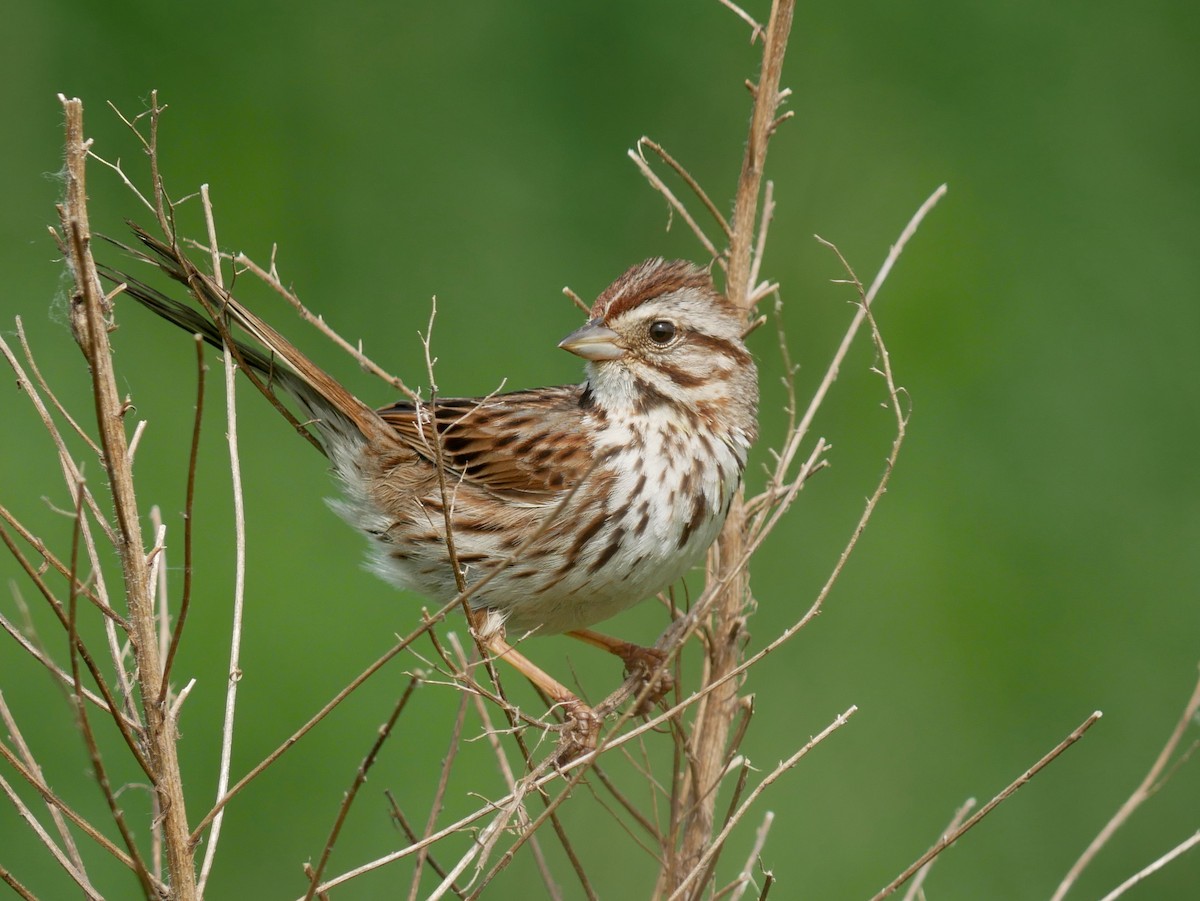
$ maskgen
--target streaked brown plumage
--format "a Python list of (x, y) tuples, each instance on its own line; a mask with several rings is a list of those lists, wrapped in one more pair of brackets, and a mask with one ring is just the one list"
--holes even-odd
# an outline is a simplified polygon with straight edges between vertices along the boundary
[[(187, 266), (170, 248), (139, 231), (152, 261), (227, 314), (258, 346), (237, 345), (243, 361), (296, 401), (343, 487), (334, 509), (370, 538), (370, 567), (389, 581), (442, 602), (458, 594), (447, 551), (442, 495), (438, 485), (434, 425), (440, 438), (456, 551), (468, 585), (498, 565), (505, 568), (471, 600), (489, 615), (477, 625), (486, 634), (550, 633), (584, 629), (667, 587), (689, 569), (710, 545), (724, 521), (756, 433), (757, 378), (752, 358), (741, 341), (742, 316), (712, 285), (708, 273), (688, 263), (651, 260), (629, 269), (597, 298), (587, 323), (559, 345), (586, 359), (587, 379), (580, 385), (542, 388), (481, 398), (438, 400), (432, 407), (403, 402), (375, 410), (358, 400), (270, 326)], [(170, 299), (136, 280), (118, 274), (128, 294), (167, 319), (219, 346), (220, 332), (207, 314)], [(518, 558), (512, 555), (538, 529), (542, 532)]]

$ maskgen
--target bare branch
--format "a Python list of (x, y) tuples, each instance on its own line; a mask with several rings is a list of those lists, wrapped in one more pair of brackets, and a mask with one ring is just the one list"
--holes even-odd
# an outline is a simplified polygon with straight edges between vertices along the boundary
[[(44, 784), (44, 775), (41, 767), (27, 743), (5, 699), (2, 691), (0, 691), (0, 721), (16, 749), (16, 755), (20, 757), (19, 765), (12, 755), (0, 740), (0, 755), (17, 765), (18, 771), (32, 784)], [(42, 796), (61, 839), (64, 851), (76, 869), (86, 877), (86, 868), (73, 837), (58, 806), (47, 797)]]
[(731, 235), (729, 223), (689, 171), (686, 169), (659, 145), (648, 137), (643, 136), (637, 143), (639, 155), (642, 147), (648, 147), (666, 163), (686, 183), (720, 227), (723, 234), (727, 241)]
[(194, 336), (197, 359), (197, 392), (187, 476), (184, 515), (184, 554), (183, 585), (179, 611), (165, 656), (162, 681), (158, 696), (160, 704), (165, 702), (168, 694), (171, 671), (190, 609), (194, 571), (194, 521), (196, 476), (198, 465), (205, 381), (208, 368), (204, 360), (204, 342), (199, 336)]
[(91, 884), (87, 877), (63, 852), (6, 780), (0, 775), (0, 789), (6, 794), (18, 813), (41, 842), (51, 853), (59, 864), (91, 901), (104, 901), (103, 897)]
[(734, 205), (726, 293), (732, 303), (744, 307), (753, 287), (750, 283), (754, 228), (769, 139), (773, 131), (778, 105), (786, 95), (780, 93), (779, 87), (794, 11), (794, 0), (774, 0), (766, 28), (760, 77), (754, 89), (754, 107)]
[(751, 44), (763, 33), (763, 27), (739, 6), (733, 3), (732, 0), (717, 0), (724, 6), (729, 9), (751, 27)]
[(1112, 891), (1104, 896), (1100, 901), (1113, 901), (1147, 877), (1165, 866), (1175, 859), (1200, 843), (1200, 830), (1193, 835), (1147, 866), (1123, 882)]
[(811, 750), (844, 725), (857, 710), (857, 706), (852, 706), (836, 718), (833, 722), (787, 759), (778, 764), (754, 789), (708, 846), (705, 852), (676, 888), (668, 901), (673, 901), (685, 897), (684, 890), (702, 873), (707, 873), (709, 861), (716, 858), (733, 828), (743, 819), (746, 813), (759, 796), (786, 771), (792, 768)]
[[(923, 884), (934, 864), (939, 858), (933, 858), (923, 865), (917, 872), (904, 896), (904, 901), (919, 901), (924, 897), (921, 893)], [(969, 812), (975, 807), (977, 802), (974, 798), (970, 798), (956, 810), (950, 822), (942, 834), (943, 838), (958, 828)]]
[(345, 794), (336, 814), (334, 822), (317, 865), (311, 871), (309, 889), (305, 896), (305, 901), (311, 901), (347, 816), (360, 788), (366, 781), (367, 775), (384, 744), (390, 736), (394, 727), (416, 688), (422, 682), (420, 675), (414, 674), (397, 701), (388, 719), (379, 730), (377, 737), (364, 759), (357, 769), (351, 786)]
[[(134, 869), (135, 865), (131, 857), (114, 844), (97, 829), (64, 801), (46, 784), (40, 773), (18, 759), (4, 744), (0, 741), (0, 754), (34, 790), (38, 792), (48, 806), (64, 815), (102, 848), (130, 870)], [(160, 883), (159, 890), (165, 892), (165, 888)]]
[(683, 219), (708, 253), (718, 264), (723, 270), (727, 264), (716, 247), (699, 226), (684, 205), (650, 167), (639, 153), (630, 149), (627, 154), (654, 188), (664, 196), (670, 205)]
[(941, 837), (933, 846), (883, 889), (873, 897), (872, 901), (878, 901), (890, 895), (930, 861), (952, 844), (999, 805), (1027, 783), (1043, 769), (1083, 736), (1086, 731), (1102, 716), (1097, 710), (1059, 744), (998, 794), (964, 823)]
[(197, 897), (184, 796), (172, 725), (164, 721), (163, 712), (153, 701), (161, 681), (161, 666), (155, 636), (154, 615), (144, 548), (123, 423), (124, 407), (118, 396), (99, 282), (90, 248), (85, 179), (87, 143), (83, 137), (82, 102), (60, 95), (66, 118), (67, 197), (62, 207), (62, 228), (77, 289), (71, 304), (71, 328), (91, 368), (96, 408), (105, 465), (113, 497), (120, 538), (116, 545), (120, 553), (143, 697), (150, 757), (163, 814), (173, 892), (179, 901), (193, 901)]
[(774, 821), (775, 814), (769, 810), (764, 816), (762, 824), (756, 831), (753, 845), (740, 874), (735, 882), (731, 884), (733, 888), (729, 901), (739, 901), (753, 880), (753, 872), (756, 865), (760, 862), (761, 854)]
[[(240, 665), (241, 641), (245, 600), (246, 549), (245, 512), (238, 435), (236, 399), (236, 367), (230, 342), (226, 341), (223, 348), (223, 359), (225, 378), (226, 440), (229, 452), (231, 487), (234, 507), (235, 569), (230, 645), (217, 791), (217, 800), (225, 795), (229, 784), (238, 686), (243, 675)], [(212, 254), (213, 279), (219, 291), (224, 291), (212, 206), (207, 184), (201, 186), (201, 196)], [(198, 894), (202, 897), (215, 857), (223, 820), (223, 807), (213, 819), (198, 881)]]
[(1179, 744), (1185, 731), (1200, 709), (1200, 681), (1199, 679), (1171, 734), (1148, 772), (1139, 785), (1092, 841), (1080, 857), (1072, 866), (1053, 895), (1051, 901), (1061, 901), (1082, 872), (1117, 831), (1129, 818), (1157, 789), (1159, 779)]
[[(449, 783), (451, 771), (461, 745), (462, 732), (470, 695), (463, 693), (460, 698), (459, 704), (446, 753), (443, 759), (439, 778), (434, 790), (424, 831), (423, 837), (428, 837), (435, 829), (437, 820), (443, 810), (445, 794)], [(408, 897), (410, 901), (416, 901), (419, 892), (422, 873), (427, 856), (427, 848), (418, 853), (414, 867)], [(313, 882), (314, 889), (320, 879)], [(450, 880), (449, 887), (454, 881)]]
[(275, 271), (273, 259), (270, 271), (264, 269), (243, 253), (234, 255), (233, 260), (236, 264), (245, 268), (268, 285), (296, 309), (302, 319), (313, 326), (335, 344), (357, 361), (361, 367), (401, 392), (414, 402), (420, 402), (420, 396), (406, 385), (400, 378), (389, 373), (376, 363), (364, 353), (360, 344), (356, 346), (347, 341), (327, 324), (322, 317), (309, 311), (296, 295), (283, 285)]

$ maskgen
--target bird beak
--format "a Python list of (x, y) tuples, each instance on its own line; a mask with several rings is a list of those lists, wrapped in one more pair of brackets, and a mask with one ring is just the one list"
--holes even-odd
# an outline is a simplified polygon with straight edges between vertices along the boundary
[(614, 360), (623, 357), (626, 351), (617, 344), (619, 337), (617, 333), (601, 324), (600, 320), (596, 319), (589, 322), (566, 337), (559, 343), (559, 347), (590, 361), (599, 361)]

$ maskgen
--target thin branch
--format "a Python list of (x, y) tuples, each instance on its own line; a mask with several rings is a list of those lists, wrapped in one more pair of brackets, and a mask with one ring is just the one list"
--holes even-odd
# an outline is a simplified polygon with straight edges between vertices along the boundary
[(666, 163), (690, 188), (718, 224), (727, 241), (731, 235), (731, 230), (727, 220), (689, 171), (677, 161), (660, 145), (648, 137), (644, 136), (636, 143), (639, 153), (643, 147), (648, 147)]
[(275, 272), (273, 263), (270, 271), (265, 270), (244, 253), (238, 253), (233, 258), (235, 264), (244, 267), (274, 290), (296, 309), (302, 319), (317, 329), (327, 338), (356, 360), (362, 368), (404, 394), (412, 401), (419, 402), (420, 396), (406, 385), (400, 378), (389, 373), (364, 353), (360, 344), (356, 346), (346, 340), (326, 323), (322, 317), (309, 311), (296, 295), (284, 286)]
[(650, 183), (652, 187), (664, 196), (670, 206), (679, 214), (708, 253), (724, 271), (727, 264), (716, 247), (699, 226), (684, 205), (653, 170), (639, 153), (631, 149), (626, 153)]
[[(65, 578), (69, 577), (69, 571), (66, 565), (57, 558), (41, 539), (36, 536), (17, 519), (7, 508), (0, 504), (0, 518), (9, 524), (19, 536), (31, 546), (44, 561)], [(77, 584), (75, 590), (85, 597), (105, 616), (110, 618), (124, 631), (128, 632), (129, 624), (119, 613), (111, 608), (89, 584)]]
[(0, 865), (0, 881), (2, 881), (11, 888), (25, 901), (40, 901), (37, 897), (2, 865)]
[(724, 6), (729, 9), (751, 27), (751, 44), (763, 33), (763, 27), (739, 6), (733, 3), (732, 0), (717, 0)]
[[(236, 398), (236, 367), (230, 342), (224, 341), (223, 360), (225, 379), (226, 439), (229, 453), (231, 485), (234, 510), (235, 568), (230, 644), (217, 792), (217, 800), (225, 795), (229, 784), (238, 687), (242, 677), (240, 657), (245, 598), (246, 550), (245, 511), (238, 434)], [(213, 279), (219, 291), (224, 293), (224, 282), (218, 253), (213, 211), (207, 183), (201, 186), (202, 202), (212, 255)], [(213, 819), (198, 881), (198, 894), (202, 897), (214, 862), (223, 821), (223, 808)]]
[[(468, 694), (462, 693), (460, 699), (446, 754), (443, 758), (439, 776), (431, 802), (423, 836), (427, 837), (435, 830), (437, 820), (444, 807), (444, 800), (454, 762), (461, 746), (462, 732), (469, 700)], [(414, 866), (408, 897), (410, 901), (416, 901), (419, 893), (422, 873), (427, 856), (427, 848), (418, 853)], [(319, 880), (313, 882), (314, 889)]]
[[(0, 756), (14, 768), (44, 800), (48, 805), (61, 812), (104, 850), (115, 858), (124, 866), (132, 870), (135, 866), (133, 859), (105, 836), (56, 794), (44, 781), (40, 774), (30, 769), (10, 751), (4, 743), (0, 741)], [(166, 891), (164, 885), (158, 883), (160, 894)]]
[[(941, 185), (926, 199), (910, 219), (893, 245), (861, 302), (808, 406), (780, 452), (777, 473), (788, 473), (816, 414), (837, 377), (843, 362), (860, 328), (865, 321), (885, 281), (905, 248), (927, 215), (947, 192), (947, 185)], [(752, 531), (759, 531), (768, 514), (760, 512)], [(844, 261), (834, 245), (817, 236), (818, 241), (832, 249)], [(779, 477), (780, 483), (787, 482), (786, 477)]]
[[(402, 829), (410, 842), (417, 842), (419, 838), (400, 808), (391, 790), (385, 790), (384, 794), (390, 805), (392, 818)], [(431, 869), (440, 877), (444, 879), (446, 875), (446, 871), (437, 861), (431, 852), (427, 854), (426, 859)], [(465, 898), (465, 891), (453, 881), (449, 889), (460, 898)]]
[(762, 823), (755, 833), (755, 839), (741, 872), (735, 882), (730, 885), (734, 887), (729, 901), (740, 901), (748, 886), (752, 884), (755, 865), (760, 863), (761, 856), (766, 840), (774, 821), (775, 814), (769, 810), (764, 816)]
[(619, 804), (641, 827), (654, 841), (660, 848), (663, 844), (664, 838), (658, 831), (655, 825), (619, 788), (608, 775), (606, 771), (597, 764), (592, 767), (592, 771), (603, 786)]
[[(111, 162), (89, 149), (88, 156), (102, 165), (114, 171), (124, 184), (134, 195), (151, 213), (155, 212), (154, 205), (141, 192), (123, 170), (119, 157), (115, 162)], [(133, 127), (110, 101), (109, 106), (128, 126)]]
[(1199, 679), (1170, 736), (1142, 781), (1088, 846), (1078, 860), (1074, 863), (1053, 895), (1051, 901), (1061, 901), (1082, 872), (1113, 835), (1154, 792), (1158, 788), (1156, 784), (1179, 744), (1185, 731), (1200, 709), (1200, 681)]
[(208, 368), (204, 358), (204, 343), (202, 338), (195, 336), (197, 360), (197, 392), (186, 483), (184, 518), (184, 555), (183, 584), (179, 612), (171, 635), (163, 669), (163, 675), (158, 697), (160, 703), (164, 703), (169, 691), (169, 683), (171, 672), (189, 612), (192, 593), (194, 569), (194, 533), (195, 489), (200, 443), (200, 435), (203, 413), (205, 378)]
[[(857, 710), (857, 706), (851, 706), (824, 729), (788, 758), (776, 766), (754, 789), (733, 815), (729, 817), (723, 828), (708, 845), (704, 853), (675, 889), (668, 901), (683, 898), (685, 889), (700, 875), (708, 872), (708, 863), (716, 858), (733, 828), (742, 820), (750, 807), (764, 791), (788, 770), (792, 768), (810, 751), (834, 732), (842, 727)], [(703, 888), (702, 880), (696, 888)]]
[[(105, 616), (104, 627), (110, 655), (117, 677), (118, 689), (124, 703), (124, 711), (129, 719), (136, 720), (131, 677), (125, 665), (123, 645), (117, 633), (118, 623), (126, 635), (132, 633), (129, 622), (117, 614), (112, 608), (96, 542), (88, 521), (83, 521), (83, 535), (95, 588), (84, 593)], [(84, 483), (83, 475), (66, 444), (65, 438), (50, 415), (37, 390), (33, 388), (7, 344), (0, 337), (0, 348), (23, 385), (56, 449), (61, 472), (68, 489)], [(84, 495), (88, 508), (110, 544), (119, 548), (117, 535), (85, 483)], [(19, 321), (18, 330), (29, 366), (36, 371), (36, 363)], [(93, 670), (93, 675), (107, 698), (111, 694), (100, 676)], [(63, 247), (65, 257), (72, 258), (72, 250), (66, 247), (62, 236), (55, 237)], [(60, 216), (65, 215), (66, 208), (60, 205)], [(28, 538), (36, 548), (42, 543)], [(127, 459), (122, 461), (125, 467), (131, 465)], [(81, 649), (90, 662), (92, 656)], [(58, 403), (51, 392), (51, 401)], [(62, 620), (61, 611), (55, 611)], [(107, 296), (103, 303), (111, 302)], [(143, 757), (136, 749), (134, 754)], [(44, 593), (48, 601), (55, 603)]]
[(321, 876), (327, 864), (350, 809), (371, 768), (384, 744), (390, 736), (396, 723), (421, 680), (419, 675), (414, 674), (397, 701), (388, 719), (378, 731), (376, 739), (357, 769), (351, 786), (344, 796), (339, 808), (317, 865), (310, 874), (310, 886), (304, 901), (311, 901), (314, 895)]
[(769, 227), (774, 215), (776, 205), (774, 199), (774, 182), (767, 180), (762, 206), (761, 218), (748, 280), (748, 284), (752, 287), (751, 304), (760, 296), (765, 296), (765, 293), (753, 288), (758, 282), (765, 251)]
[(120, 552), (143, 699), (150, 757), (155, 775), (154, 784), (160, 796), (173, 890), (178, 901), (194, 901), (197, 897), (184, 794), (172, 724), (164, 721), (162, 710), (153, 702), (162, 677), (145, 554), (123, 423), (124, 408), (119, 399), (97, 273), (90, 249), (91, 236), (86, 205), (86, 153), (90, 143), (83, 138), (82, 102), (60, 95), (66, 118), (67, 197), (62, 207), (62, 228), (77, 289), (71, 304), (72, 331), (91, 367), (96, 413), (120, 537), (116, 547)]
[[(514, 794), (517, 789), (517, 780), (493, 724), (482, 695), (477, 693), (473, 695), (476, 711), (482, 723), (484, 736), (496, 759), (498, 768), (509, 792)], [(547, 893), (547, 897), (553, 901), (562, 901), (562, 895), (553, 877), (537, 836), (531, 838), (531, 852)], [(448, 639), (461, 669), (466, 672), (469, 665), (467, 656), (456, 634), (450, 632)], [(526, 766), (530, 766), (530, 755), (522, 738), (517, 734), (518, 745), (526, 761)], [(510, 714), (510, 726), (516, 725)], [(417, 840), (414, 834), (412, 841)]]
[(1144, 879), (1200, 843), (1200, 830), (1193, 835), (1147, 866), (1130, 877), (1101, 899), (1101, 901), (1113, 901)]
[(747, 297), (752, 289), (749, 279), (752, 257), (754, 228), (769, 139), (773, 131), (778, 105), (786, 94), (781, 94), (779, 87), (794, 11), (794, 0), (774, 0), (766, 28), (760, 77), (754, 89), (754, 104), (747, 142), (737, 188), (731, 231), (727, 295), (735, 305), (745, 307)]
[(579, 295), (568, 286), (564, 286), (562, 290), (564, 295), (570, 299), (574, 306), (586, 315), (590, 315), (590, 308), (579, 296)]
[[(905, 894), (903, 901), (919, 901), (923, 898), (922, 887), (933, 865), (940, 858), (933, 858), (918, 870), (911, 882)], [(975, 806), (977, 802), (974, 798), (970, 798), (956, 810), (950, 822), (942, 833), (943, 837), (957, 829), (967, 815)]]
[[(57, 680), (65, 685), (71, 684), (72, 680), (70, 675), (47, 656), (45, 652), (23, 635), (16, 625), (0, 614), (0, 627), (6, 632), (35, 660), (44, 666)], [(134, 732), (140, 729), (139, 724), (128, 719), (125, 713), (115, 706), (107, 700), (84, 687), (83, 694), (86, 699), (103, 711), (120, 719), (127, 731)]]
[(458, 606), (460, 600), (456, 598), (449, 602), (432, 618), (395, 644), (338, 692), (304, 724), (225, 792), (195, 827), (190, 839), (194, 844), (201, 839), (204, 831), (221, 810), (251, 782), (275, 762), (356, 690), (385, 665), (405, 650), (418, 638), (423, 635), (450, 610)]
[(1097, 710), (1053, 749), (1004, 789), (959, 827), (946, 833), (927, 851), (883, 889), (874, 896), (872, 901), (878, 901), (890, 895), (930, 861), (951, 845), (999, 805), (1027, 783), (1043, 769), (1083, 736), (1086, 732), (1103, 715)]
[(77, 634), (77, 595), (73, 588), (76, 583), (75, 568), (77, 562), (80, 527), (83, 515), (82, 485), (77, 491), (76, 512), (76, 522), (72, 537), (71, 569), (72, 573), (71, 581), (72, 589), (68, 597), (68, 645), (70, 649), (70, 666), (73, 683), (72, 697), (79, 727), (92, 765), (93, 773), (108, 805), (111, 818), (119, 831), (134, 865), (133, 869), (148, 900), (154, 896), (154, 880), (144, 862), (120, 806), (105, 767), (100, 749), (91, 726), (82, 693), (78, 646), (82, 644)]
[[(65, 440), (53, 420), (39, 394), (32, 386), (19, 362), (9, 346), (0, 335), (0, 350), (17, 376), (18, 381), (24, 388), (56, 450), (64, 482), (68, 485), (76, 484), (84, 479), (68, 449)], [(91, 513), (103, 530), (108, 541), (115, 544), (117, 540), (116, 534), (92, 495), (89, 491), (86, 498)], [(102, 608), (108, 606), (104, 601), (105, 594), (101, 591), (99, 595)], [(99, 571), (95, 558), (91, 558), (93, 567)], [(93, 545), (89, 541), (89, 557)]]
[[(44, 774), (40, 765), (26, 741), (5, 699), (2, 691), (0, 691), (0, 719), (20, 759), (17, 769), (32, 784), (44, 784)], [(86, 868), (73, 836), (68, 827), (62, 812), (54, 802), (42, 796), (61, 839), (65, 853), (78, 871), (86, 877)], [(8, 748), (0, 740), (0, 755), (17, 763)]]
[(62, 851), (5, 779), (0, 775), (0, 789), (6, 794), (18, 813), (41, 842), (47, 848), (58, 863), (91, 901), (104, 901), (103, 896), (92, 886), (87, 878)]
[[(71, 646), (72, 652), (79, 655), (104, 699), (99, 705), (112, 716), (133, 757), (148, 776), (152, 774), (152, 766), (139, 744), (138, 738), (146, 735), (143, 726), (130, 720), (112, 695), (105, 679), (88, 647), (75, 635), (76, 640)], [(19, 549), (6, 529), (0, 526), (0, 538), (48, 603), (64, 630), (70, 630), (70, 615), (46, 584), (36, 569)], [(32, 643), (25, 640), (7, 620), (0, 616), (0, 623), (29, 652), (62, 678), (65, 683), (71, 686), (73, 691), (86, 697), (90, 693), (78, 686), (74, 678), (56, 665), (43, 652), (36, 650)], [(72, 571), (68, 570), (68, 581), (73, 586), (80, 587)]]
[(81, 438), (97, 458), (101, 457), (101, 449), (95, 442), (70, 414), (63, 404), (59, 400), (46, 381), (37, 365), (26, 335), (21, 316), (16, 316), (15, 320), (18, 337), (26, 360), (37, 381), (42, 393), (46, 395), (59, 413), (71, 427), (74, 432)]

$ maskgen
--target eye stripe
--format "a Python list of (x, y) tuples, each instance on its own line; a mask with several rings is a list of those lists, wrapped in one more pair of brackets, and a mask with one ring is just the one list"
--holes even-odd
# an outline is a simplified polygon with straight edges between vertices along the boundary
[(739, 364), (746, 365), (752, 362), (752, 357), (743, 347), (726, 339), (715, 337), (701, 333), (689, 333), (688, 341), (719, 353), (730, 358)]

